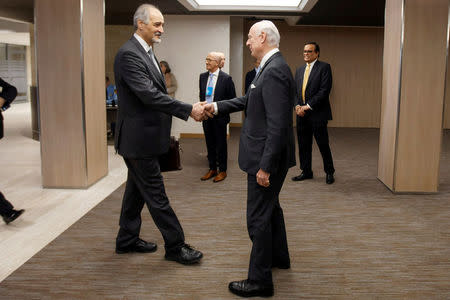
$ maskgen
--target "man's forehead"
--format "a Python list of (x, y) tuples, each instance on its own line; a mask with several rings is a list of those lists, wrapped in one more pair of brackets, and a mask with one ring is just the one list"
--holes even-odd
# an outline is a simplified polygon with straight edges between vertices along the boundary
[(150, 10), (150, 15), (152, 22), (164, 22), (164, 18), (162, 14), (159, 10), (151, 9)]

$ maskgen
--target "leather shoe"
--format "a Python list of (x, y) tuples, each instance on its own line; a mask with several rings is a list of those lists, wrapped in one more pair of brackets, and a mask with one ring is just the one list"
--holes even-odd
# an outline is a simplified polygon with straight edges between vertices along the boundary
[(240, 281), (234, 281), (229, 283), (229, 290), (234, 294), (244, 297), (253, 297), (257, 296), (264, 297), (270, 297), (274, 295), (274, 291), (273, 284), (263, 284), (255, 281), (249, 280), (244, 280)]
[(200, 178), (203, 181), (207, 180), (217, 175), (217, 171), (215, 170), (209, 170), (205, 175)]
[(308, 179), (312, 179), (313, 177), (313, 173), (302, 172), (300, 175), (293, 177), (292, 176), (292, 181), (302, 181)]
[(138, 239), (134, 244), (126, 247), (117, 247), (116, 245), (116, 253), (118, 254), (122, 254), (130, 252), (149, 253), (154, 252), (158, 249), (156, 244), (151, 242), (147, 242), (139, 238)]
[(19, 210), (12, 210), (12, 213), (8, 216), (3, 216), (3, 219), (6, 224), (8, 224), (10, 223), (19, 217), (25, 210), (23, 209)]
[(327, 184), (331, 184), (335, 182), (334, 175), (331, 173), (327, 173), (326, 176), (326, 182)]
[(227, 177), (227, 173), (224, 171), (220, 172), (219, 173), (213, 180), (213, 182), (218, 182), (223, 180)]
[(184, 244), (184, 245), (180, 247), (173, 251), (166, 251), (165, 255), (165, 259), (168, 260), (175, 261), (179, 263), (187, 265), (192, 264), (194, 264), (200, 261), (203, 256), (202, 252), (196, 250), (188, 244)]

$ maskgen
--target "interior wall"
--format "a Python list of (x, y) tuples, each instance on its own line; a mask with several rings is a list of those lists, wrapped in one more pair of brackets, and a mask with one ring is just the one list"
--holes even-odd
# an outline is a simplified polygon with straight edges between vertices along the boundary
[[(178, 82), (178, 88), (176, 92), (175, 98), (188, 103), (194, 103), (199, 101), (199, 77), (200, 73), (205, 72), (205, 58), (210, 51), (218, 51), (223, 52), (228, 59), (223, 70), (229, 74), (230, 50), (230, 18), (227, 16), (185, 16), (167, 15), (165, 18), (165, 25), (161, 43), (155, 47), (155, 53), (159, 61), (166, 60), (169, 64)], [(133, 35), (133, 27), (131, 26), (106, 26), (106, 46), (105, 63), (106, 75), (110, 77), (114, 82), (114, 76), (113, 66), (115, 54), (122, 44)], [(196, 122), (190, 118), (187, 122), (173, 117), (172, 134), (179, 137), (180, 133), (195, 134), (203, 134), (201, 123)]]
[[(232, 78), (235, 85), (237, 97), (241, 96), (244, 92), (243, 85), (245, 81), (245, 73), (243, 73), (243, 51), (247, 50), (245, 46), (242, 41), (242, 38), (244, 34), (243, 30), (244, 22), (243, 17), (230, 17), (230, 58), (226, 60), (230, 67), (230, 74)], [(231, 125), (240, 124), (242, 121), (242, 112), (238, 112), (230, 114), (230, 121)]]
[[(289, 26), (283, 22), (275, 22), (281, 34), (280, 50), (291, 68), (294, 75), (297, 67), (304, 64), (302, 52), (305, 42), (316, 41), (321, 47), (320, 59), (331, 64), (333, 78), (333, 86), (330, 99), (334, 119), (328, 123), (330, 127), (359, 127), (378, 128), (380, 124), (383, 42), (383, 28), (324, 27), (300, 26)], [(244, 51), (244, 68), (249, 70), (253, 67), (249, 51)], [(244, 31), (246, 35), (254, 21), (247, 21)]]

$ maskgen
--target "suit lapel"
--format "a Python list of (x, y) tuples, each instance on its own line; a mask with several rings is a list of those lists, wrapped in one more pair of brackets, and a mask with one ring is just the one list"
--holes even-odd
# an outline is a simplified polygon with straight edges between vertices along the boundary
[(213, 101), (215, 101), (218, 89), (219, 88), (221, 87), (221, 81), (223, 80), (223, 76), (222, 71), (219, 71), (218, 76), (215, 87), (214, 92), (214, 96)]
[(143, 57), (145, 61), (153, 76), (152, 76), (154, 80), (158, 81), (161, 86), (162, 86), (164, 90), (166, 90), (165, 81), (162, 75), (162, 71), (160, 73), (152, 61), (148, 53), (146, 53), (144, 49), (140, 43), (138, 42), (136, 38), (132, 37), (131, 40), (134, 44)]
[(253, 82), (257, 82), (257, 81), (263, 72), (273, 59), (274, 59), (280, 55), (282, 54), (279, 52), (277, 52), (274, 54), (269, 58), (261, 69), (255, 77), (255, 80), (254, 78)]
[(318, 74), (318, 69), (320, 68), (320, 64), (318, 60), (317, 60), (312, 69), (310, 72), (310, 73), (307, 84), (305, 89), (305, 93), (308, 88), (310, 84), (311, 81), (312, 83), (312, 79)]

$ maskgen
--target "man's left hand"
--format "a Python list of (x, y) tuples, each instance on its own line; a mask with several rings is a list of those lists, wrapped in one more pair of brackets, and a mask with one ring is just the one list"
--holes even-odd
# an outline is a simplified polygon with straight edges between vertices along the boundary
[(6, 100), (4, 98), (0, 97), (0, 108), (2, 108), (6, 102)]
[(261, 169), (260, 168), (256, 175), (257, 181), (258, 184), (264, 187), (268, 187), (270, 184), (269, 178), (271, 174)]

